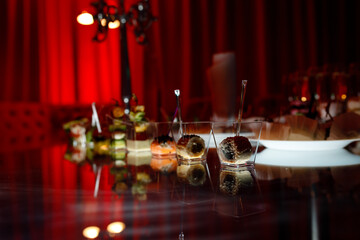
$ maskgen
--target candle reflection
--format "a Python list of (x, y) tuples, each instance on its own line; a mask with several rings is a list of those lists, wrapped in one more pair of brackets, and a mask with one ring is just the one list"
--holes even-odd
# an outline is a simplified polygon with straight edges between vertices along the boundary
[(90, 227), (86, 227), (83, 231), (83, 236), (89, 239), (96, 239), (94, 238), (98, 237), (100, 230), (100, 228), (95, 226), (88, 226)]
[(121, 233), (125, 228), (126, 227), (124, 223), (122, 222), (112, 222), (114, 223), (110, 223), (107, 227), (107, 231), (108, 231), (110, 235), (113, 235)]

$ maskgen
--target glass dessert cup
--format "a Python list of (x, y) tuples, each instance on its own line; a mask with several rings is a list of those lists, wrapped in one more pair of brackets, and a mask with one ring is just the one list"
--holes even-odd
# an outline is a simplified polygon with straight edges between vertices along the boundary
[(178, 161), (185, 162), (189, 164), (193, 164), (196, 162), (201, 162), (205, 161), (208, 153), (212, 130), (212, 122), (185, 122), (183, 123), (173, 123), (171, 130), (172, 136), (176, 143), (176, 154)]
[(213, 122), (213, 134), (215, 145), (220, 162), (222, 168), (226, 168), (235, 170), (241, 167), (246, 166), (252, 166), (255, 164), (256, 156), (259, 144), (262, 126), (262, 122), (241, 122), (241, 124), (237, 122)]
[(148, 122), (126, 122), (127, 127), (126, 132), (126, 146), (128, 151), (131, 152), (150, 151), (150, 146), (153, 139), (153, 125)]
[(176, 144), (172, 136), (171, 137), (171, 132), (172, 122), (151, 122), (151, 127), (153, 131), (153, 139), (150, 146), (150, 150), (154, 158), (164, 158), (175, 157), (176, 152), (176, 148), (175, 146)]

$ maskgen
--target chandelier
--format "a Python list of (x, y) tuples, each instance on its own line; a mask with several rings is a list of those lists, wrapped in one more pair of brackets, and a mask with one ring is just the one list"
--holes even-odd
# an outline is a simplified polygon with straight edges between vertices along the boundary
[(125, 11), (124, 6), (124, 0), (119, 0), (119, 6), (111, 5), (107, 4), (104, 0), (99, 0), (101, 1), (91, 3), (91, 6), (94, 7), (96, 12), (92, 14), (86, 11), (84, 11), (77, 16), (77, 22), (83, 25), (88, 25), (97, 24), (97, 31), (93, 39), (94, 41), (101, 42), (105, 40), (107, 36), (109, 29), (114, 29), (118, 28), (127, 24), (133, 27), (133, 30), (136, 37), (136, 41), (140, 44), (144, 44), (147, 42), (147, 38), (145, 32), (151, 25), (156, 19), (151, 13), (149, 0), (142, 0), (131, 6), (128, 11)]
[(147, 43), (147, 38), (145, 32), (156, 19), (151, 13), (149, 0), (141, 0), (135, 4), (131, 5), (128, 11), (125, 11), (124, 4), (124, 0), (119, 0), (119, 7), (107, 4), (104, 0), (99, 0), (101, 1), (90, 3), (97, 11), (93, 14), (84, 11), (78, 15), (77, 20), (80, 24), (85, 25), (97, 24), (97, 31), (93, 39), (95, 42), (101, 42), (105, 40), (110, 29), (120, 28), (121, 46), (121, 96), (125, 106), (125, 114), (130, 114), (130, 100), (132, 96), (130, 71), (129, 62), (127, 41), (126, 26), (127, 24), (131, 26), (135, 35), (137, 42), (142, 45)]

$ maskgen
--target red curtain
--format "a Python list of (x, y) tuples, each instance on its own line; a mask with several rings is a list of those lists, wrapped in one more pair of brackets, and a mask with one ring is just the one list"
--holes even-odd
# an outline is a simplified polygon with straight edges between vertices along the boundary
[[(188, 105), (198, 99), (207, 99), (210, 95), (205, 72), (211, 63), (211, 58), (214, 53), (230, 51), (236, 52), (237, 80), (249, 79), (246, 101), (251, 104), (260, 98), (283, 94), (282, 75), (298, 70), (305, 70), (311, 66), (320, 66), (326, 63), (340, 63), (346, 65), (352, 62), (358, 62), (360, 58), (360, 13), (360, 2), (347, 0), (293, 0), (221, 0), (150, 0), (153, 13), (158, 19), (148, 31), (149, 44), (145, 46), (138, 45), (129, 26), (128, 31), (129, 57), (133, 91), (146, 106), (150, 119), (164, 120), (164, 115), (171, 115), (175, 107), (174, 89), (181, 88), (183, 104)], [(113, 98), (120, 99), (120, 34), (118, 30), (111, 30), (106, 40), (100, 44), (91, 40), (96, 30), (96, 26), (81, 26), (76, 21), (76, 16), (83, 10), (93, 11), (90, 0), (68, 0), (58, 1), (36, 0), (1, 0), (0, 16), (3, 34), (0, 40), (0, 76), (1, 82), (0, 101), (29, 101), (53, 104), (72, 104), (96, 102), (108, 103)], [(127, 9), (136, 0), (125, 0)], [(184, 108), (185, 116), (197, 115)]]

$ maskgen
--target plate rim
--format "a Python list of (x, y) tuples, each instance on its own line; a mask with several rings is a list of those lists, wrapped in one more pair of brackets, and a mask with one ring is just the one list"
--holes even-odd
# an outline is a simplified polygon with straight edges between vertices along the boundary
[[(360, 138), (354, 138), (352, 139), (347, 139), (325, 140), (314, 140), (310, 141), (298, 140), (278, 140), (260, 139), (259, 142), (261, 145), (269, 149), (285, 150), (304, 151), (320, 151), (336, 149), (340, 149), (345, 147), (351, 143), (356, 141), (360, 141)], [(317, 149), (314, 147), (309, 148), (309, 146), (313, 146), (315, 144), (321, 144), (321, 146), (317, 146)], [(330, 143), (326, 146), (325, 147), (325, 143)], [(284, 145), (285, 142), (285, 147)]]

